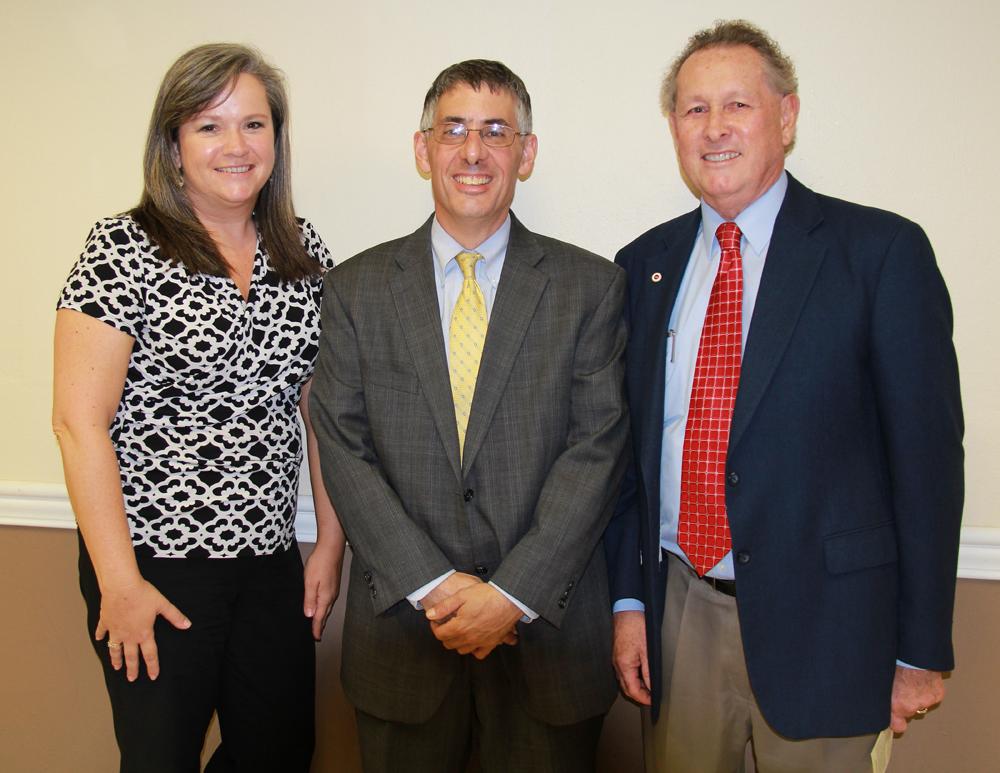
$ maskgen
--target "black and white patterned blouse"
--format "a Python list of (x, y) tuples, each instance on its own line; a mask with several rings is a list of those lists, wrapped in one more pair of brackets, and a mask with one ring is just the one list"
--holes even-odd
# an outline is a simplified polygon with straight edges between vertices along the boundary
[[(302, 385), (313, 374), (320, 324), (321, 276), (281, 283), (258, 240), (250, 291), (245, 302), (232, 279), (195, 273), (162, 259), (143, 231), (128, 215), (99, 221), (89, 235), (85, 249), (65, 285), (57, 307), (81, 311), (135, 338), (121, 401), (110, 431), (120, 467), (126, 512), (134, 546), (141, 552), (160, 557), (228, 557), (271, 554), (291, 546), (302, 446), (297, 414)], [(326, 270), (334, 265), (328, 250), (310, 223), (300, 222), (306, 251)]]

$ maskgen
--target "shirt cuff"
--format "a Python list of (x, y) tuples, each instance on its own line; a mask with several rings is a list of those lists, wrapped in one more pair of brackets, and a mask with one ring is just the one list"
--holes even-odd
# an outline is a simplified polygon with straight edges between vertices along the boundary
[(452, 569), (419, 588), (412, 593), (406, 596), (407, 601), (412, 605), (415, 610), (423, 610), (421, 600), (457, 570)]
[(538, 618), (539, 615), (514, 597), (492, 582), (488, 583), (497, 590), (512, 603), (520, 609), (522, 613), (521, 622), (525, 623), (529, 623)]
[(910, 664), (897, 659), (896, 661), (896, 665), (908, 669), (922, 671), (927, 669), (916, 666)]
[(617, 600), (613, 605), (612, 612), (615, 613), (629, 611), (645, 611), (645, 604), (637, 599), (629, 598)]

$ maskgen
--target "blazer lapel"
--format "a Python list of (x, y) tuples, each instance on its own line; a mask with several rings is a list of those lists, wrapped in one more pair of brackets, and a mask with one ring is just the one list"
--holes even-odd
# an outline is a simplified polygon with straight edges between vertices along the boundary
[(826, 246), (810, 235), (823, 218), (816, 195), (789, 175), (789, 187), (776, 221), (762, 276), (741, 368), (740, 383), (731, 427), (729, 448), (735, 448), (747, 428), (785, 350), (826, 254)]
[(542, 294), (549, 280), (547, 275), (535, 268), (545, 253), (532, 235), (511, 213), (512, 222), (509, 242), (486, 337), (464, 446), (463, 467), (469, 469), (482, 444), (499, 402), (505, 390), (516, 357)]
[(443, 445), (457, 478), (461, 481), (461, 468), (455, 417), (433, 268), (430, 231), (433, 216), (419, 229), (404, 240), (396, 259), (400, 271), (390, 279), (390, 286), (397, 313), (417, 376), (420, 381)]
[(638, 388), (634, 391), (640, 403), (629, 407), (635, 417), (632, 425), (641, 427), (639, 454), (649, 502), (659, 501), (651, 485), (658, 489), (662, 447), (667, 339), (669, 320), (700, 224), (700, 208), (690, 213), (663, 237), (661, 251), (648, 254), (628, 280), (640, 284), (631, 291), (636, 300), (633, 314), (628, 369), (631, 378), (636, 379)]

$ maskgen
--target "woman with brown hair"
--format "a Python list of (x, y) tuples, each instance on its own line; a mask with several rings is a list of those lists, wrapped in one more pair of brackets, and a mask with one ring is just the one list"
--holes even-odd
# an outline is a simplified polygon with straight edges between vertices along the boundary
[[(216, 43), (187, 51), (167, 72), (156, 100), (146, 145), (143, 195), (136, 209), (96, 223), (59, 299), (55, 340), (54, 428), (60, 444), (69, 494), (80, 529), (80, 581), (111, 701), (123, 772), (196, 771), (208, 723), (217, 710), (223, 742), (208, 764), (208, 771), (308, 771), (314, 740), (314, 649), (339, 589), (345, 538), (322, 483), (316, 448), (305, 407), (317, 349), (322, 273), (334, 263), (312, 225), (295, 217), (291, 197), (287, 101), (281, 75), (252, 48)], [(318, 535), (304, 572), (293, 529), (302, 452), (298, 409), (304, 418)]]

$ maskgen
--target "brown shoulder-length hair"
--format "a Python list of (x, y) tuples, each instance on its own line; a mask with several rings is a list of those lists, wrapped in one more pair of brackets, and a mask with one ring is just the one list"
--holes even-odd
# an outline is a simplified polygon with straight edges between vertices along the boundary
[(259, 193), (254, 214), (261, 240), (276, 271), (282, 280), (295, 280), (318, 273), (321, 267), (308, 254), (303, 246), (292, 202), (288, 121), (288, 103), (282, 73), (268, 63), (255, 48), (236, 44), (216, 43), (198, 46), (180, 56), (167, 72), (161, 84), (150, 121), (144, 156), (144, 189), (139, 205), (130, 213), (157, 246), (164, 258), (183, 265), (192, 272), (221, 276), (229, 276), (229, 268), (215, 243), (196, 215), (183, 188), (183, 179), (174, 162), (178, 130), (182, 123), (211, 105), (230, 91), (240, 74), (254, 75), (264, 87), (271, 112), (275, 139), (275, 159), (272, 174)]

